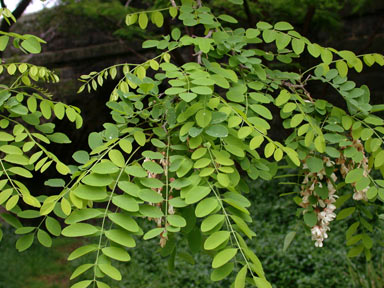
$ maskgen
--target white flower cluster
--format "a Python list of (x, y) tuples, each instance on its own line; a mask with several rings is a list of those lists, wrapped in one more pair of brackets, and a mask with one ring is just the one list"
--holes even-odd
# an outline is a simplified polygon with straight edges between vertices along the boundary
[[(302, 197), (302, 201), (300, 205), (304, 208), (306, 208), (312, 205), (313, 210), (317, 215), (317, 223), (311, 230), (312, 238), (315, 242), (315, 247), (322, 247), (324, 239), (328, 238), (327, 230), (328, 232), (330, 229), (329, 224), (337, 217), (334, 211), (337, 207), (333, 204), (336, 202), (337, 195), (335, 194), (336, 190), (330, 179), (326, 175), (325, 168), (316, 173), (307, 171), (303, 180), (301, 193)], [(316, 187), (322, 188), (325, 179), (328, 191), (328, 195), (327, 199), (322, 199), (315, 191)], [(327, 168), (333, 166), (335, 163), (325, 156), (323, 160)], [(330, 176), (335, 183), (338, 177), (333, 172)], [(315, 197), (317, 203), (311, 204), (310, 199), (311, 196)], [(303, 168), (309, 168), (304, 163)]]
[[(337, 159), (337, 164), (341, 165), (340, 166), (340, 172), (344, 179), (345, 178), (349, 171), (357, 168), (361, 168), (364, 170), (363, 175), (364, 177), (368, 177), (370, 170), (368, 164), (368, 158), (365, 154), (364, 147), (360, 140), (354, 140), (352, 146), (356, 148), (357, 150), (363, 154), (363, 157), (362, 161), (357, 163), (353, 161), (346, 162), (346, 160), (343, 155), (341, 157)], [(366, 194), (369, 188), (369, 186), (366, 187), (358, 191), (354, 183), (351, 185), (355, 188), (354, 189), (353, 199), (358, 201), (362, 200), (366, 201), (368, 200)]]

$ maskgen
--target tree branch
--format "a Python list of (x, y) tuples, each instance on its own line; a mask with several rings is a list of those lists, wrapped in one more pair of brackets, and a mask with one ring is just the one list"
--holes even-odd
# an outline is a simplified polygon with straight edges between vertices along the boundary
[[(33, 0), (22, 0), (17, 6), (15, 10), (12, 13), (16, 19), (20, 18), (20, 17), (31, 2)], [(0, 30), (4, 32), (9, 32), (11, 27), (13, 24), (13, 23), (10, 25), (3, 19), (0, 25)], [(4, 2), (3, 0), (2, 0), (2, 6)]]
[(307, 9), (307, 11), (304, 22), (303, 27), (303, 32), (302, 30), (303, 35), (307, 35), (309, 31), (310, 25), (314, 16), (316, 9), (317, 8), (313, 5), (309, 5)]
[[(33, 0), (22, 0), (18, 5), (14, 11), (12, 13), (17, 20), (20, 17), (31, 2)], [(15, 22), (10, 21), (10, 24), (9, 24), (3, 19), (0, 24), (0, 31), (7, 32), (9, 32), (11, 27), (14, 23)], [(1, 2), (2, 7), (4, 8), (6, 7), (5, 4), (4, 0), (0, 0)], [(3, 51), (0, 51), (0, 57), (1, 59), (3, 55)]]
[(254, 27), (255, 25), (255, 20), (250, 10), (250, 9), (249, 5), (248, 0), (244, 0), (244, 4), (243, 5), (246, 16), (247, 15), (249, 27)]
[(4, 1), (5, 0), (0, 0), (0, 3), (2, 8), (6, 8), (7, 7)]

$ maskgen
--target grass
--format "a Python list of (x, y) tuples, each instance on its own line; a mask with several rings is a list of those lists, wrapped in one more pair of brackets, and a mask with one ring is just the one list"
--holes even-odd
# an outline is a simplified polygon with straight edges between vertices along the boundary
[(73, 240), (61, 238), (55, 239), (51, 248), (45, 248), (35, 242), (32, 247), (26, 251), (19, 253), (15, 248), (16, 237), (11, 230), (5, 228), (3, 240), (0, 243), (0, 260), (2, 269), (0, 269), (0, 288), (19, 288), (23, 287), (34, 288), (60, 288), (69, 287), (69, 278), (72, 268), (66, 261), (67, 255), (72, 248), (71, 247), (75, 244)]

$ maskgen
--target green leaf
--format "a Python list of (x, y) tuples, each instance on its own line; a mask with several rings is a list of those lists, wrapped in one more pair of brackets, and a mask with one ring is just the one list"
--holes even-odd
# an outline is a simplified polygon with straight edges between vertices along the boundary
[(224, 187), (228, 187), (230, 183), (230, 180), (227, 174), (222, 173), (218, 173), (217, 175), (217, 179), (219, 184)]
[(348, 251), (347, 256), (350, 257), (350, 258), (359, 256), (364, 249), (364, 245), (362, 244), (359, 245), (354, 247)]
[(122, 277), (120, 271), (111, 265), (109, 264), (98, 264), (99, 269), (105, 274), (111, 278), (118, 281), (122, 280)]
[(196, 98), (197, 96), (197, 94), (189, 92), (187, 93), (180, 93), (179, 96), (181, 99), (187, 102), (189, 102)]
[(276, 45), (279, 50), (281, 50), (288, 46), (291, 40), (291, 37), (289, 35), (282, 33), (277, 33), (276, 38)]
[(145, 134), (141, 131), (135, 131), (134, 134), (134, 138), (137, 143), (141, 146), (144, 146), (146, 142), (146, 138)]
[(296, 231), (292, 231), (288, 233), (287, 234), (284, 239), (283, 251), (286, 251), (289, 247), (293, 240), (296, 235)]
[(154, 178), (142, 178), (144, 179), (140, 179), (140, 183), (144, 186), (150, 188), (162, 188), (164, 185), (164, 183), (158, 179)]
[(114, 259), (119, 261), (126, 262), (130, 261), (131, 258), (129, 254), (124, 249), (117, 247), (106, 247), (102, 249), (103, 254), (110, 258)]
[(92, 267), (95, 265), (93, 264), (84, 264), (82, 265), (81, 265), (75, 269), (75, 270), (70, 277), (70, 280), (74, 279), (87, 271)]
[(230, 2), (237, 5), (243, 5), (243, 0), (229, 0), (229, 2)]
[(118, 187), (126, 193), (132, 196), (137, 197), (139, 197), (138, 196), (140, 189), (138, 186), (133, 183), (125, 181), (119, 181), (118, 183)]
[(201, 225), (201, 231), (203, 232), (207, 232), (211, 230), (218, 225), (218, 224), (223, 222), (225, 218), (225, 216), (220, 214), (213, 214), (215, 215), (211, 215), (205, 219), (203, 221)]
[[(70, 173), (69, 167), (61, 162), (56, 162), (56, 166), (55, 167), (58, 172), (62, 175), (68, 175), (66, 174)], [(43, 169), (43, 167), (41, 170), (42, 173)]]
[[(54, 113), (58, 119), (62, 120), (64, 118), (65, 112), (65, 107), (63, 103), (59, 102), (54, 105)], [(30, 97), (29, 99), (34, 99), (34, 97)]]
[(230, 238), (230, 232), (226, 231), (219, 231), (215, 232), (208, 237), (204, 243), (204, 249), (207, 250), (212, 250), (216, 248), (225, 242)]
[(48, 233), (45, 231), (41, 229), (39, 229), (37, 233), (37, 238), (38, 240), (43, 246), (47, 247), (51, 247), (52, 245), (52, 240)]
[(159, 28), (161, 28), (162, 27), (164, 22), (164, 18), (161, 12), (157, 11), (154, 11), (151, 16), (151, 19), (154, 24)]
[(317, 173), (321, 171), (324, 167), (323, 165), (323, 161), (320, 159), (316, 157), (311, 157), (306, 160), (306, 163), (309, 169), (312, 173)]
[(110, 240), (118, 244), (126, 247), (131, 248), (135, 247), (136, 245), (134, 238), (132, 237), (130, 233), (124, 230), (118, 229), (113, 229), (105, 232), (105, 236)]
[(60, 236), (61, 232), (61, 226), (59, 222), (55, 219), (51, 217), (47, 216), (49, 217), (46, 218), (45, 225), (48, 231), (49, 232), (53, 235), (56, 236)]
[(98, 281), (96, 281), (97, 287), (98, 288), (111, 288), (108, 284)]
[(348, 172), (348, 173), (345, 179), (345, 183), (353, 183), (357, 182), (363, 178), (364, 170), (361, 168), (357, 168)]
[(94, 281), (90, 280), (84, 280), (82, 281), (74, 284), (69, 288), (86, 288)]
[(163, 232), (164, 232), (164, 228), (155, 228), (153, 229), (148, 231), (144, 234), (143, 238), (144, 240), (148, 240), (156, 237), (159, 235)]
[(350, 207), (348, 208), (342, 209), (337, 215), (336, 220), (340, 220), (344, 219), (353, 214), (356, 209), (355, 207)]
[(10, 134), (6, 132), (0, 131), (0, 139), (3, 141), (7, 141), (5, 142), (12, 141), (14, 140), (14, 136), (13, 136)]
[(336, 69), (337, 69), (340, 76), (342, 77), (346, 77), (348, 73), (348, 67), (346, 63), (342, 60), (338, 60), (336, 63)]
[(98, 232), (99, 230), (94, 226), (90, 224), (84, 223), (74, 223), (76, 224), (72, 224), (66, 227), (62, 230), (62, 235), (68, 237), (76, 237), (89, 236)]
[(384, 150), (380, 151), (377, 155), (376, 153), (374, 164), (376, 168), (382, 167), (384, 164)]
[(167, 218), (168, 223), (173, 226), (178, 227), (185, 227), (187, 224), (186, 220), (181, 216), (179, 215), (168, 215)]
[[(72, 209), (71, 206), (70, 202), (65, 198), (62, 198), (61, 203), (61, 208), (63, 212), (65, 215), (69, 215), (70, 214)], [(53, 206), (51, 209), (52, 209), (55, 207)], [(46, 212), (47, 214), (50, 212)]]
[(108, 154), (109, 158), (116, 166), (120, 167), (124, 167), (125, 165), (125, 160), (123, 155), (119, 150), (113, 149), (111, 150), (110, 150)]
[(104, 187), (97, 187), (85, 185), (80, 184), (73, 192), (76, 196), (82, 199), (95, 201), (102, 200), (103, 200), (108, 197), (108, 196)]
[(135, 220), (132, 219), (129, 215), (121, 213), (110, 213), (109, 212), (108, 217), (111, 221), (125, 229), (126, 230), (135, 233), (139, 231), (139, 227)]
[(0, 37), (0, 51), (4, 51), (6, 48), (8, 44), (9, 40), (9, 36), (4, 35)]
[(227, 277), (233, 270), (234, 268), (234, 263), (232, 262), (230, 262), (226, 264), (217, 269), (213, 270), (213, 271), (211, 274), (210, 279), (213, 281), (220, 281)]
[(210, 194), (211, 190), (209, 187), (203, 186), (196, 186), (189, 191), (185, 198), (185, 202), (188, 204), (192, 204), (198, 202), (204, 198), (209, 194)]
[(151, 189), (143, 189), (139, 191), (138, 197), (141, 199), (148, 202), (155, 203), (160, 203), (164, 201), (162, 195)]
[(263, 142), (264, 141), (264, 137), (262, 135), (258, 135), (254, 137), (253, 137), (250, 142), (249, 145), (250, 149), (253, 150), (254, 150), (260, 147), (260, 146)]
[(211, 197), (213, 198), (207, 198), (198, 203), (198, 204), (195, 209), (195, 213), (196, 217), (205, 217), (211, 213), (217, 208), (218, 204), (216, 198)]
[(46, 100), (42, 100), (40, 103), (40, 109), (44, 118), (46, 119), (50, 119), (52, 114), (51, 105), (50, 101)]
[[(220, 15), (219, 14), (218, 18), (226, 22), (235, 24), (239, 22), (234, 18), (231, 16), (224, 14)], [(231, 0), (233, 1), (235, 0)], [(238, 1), (240, 0), (236, 0)]]
[(11, 210), (16, 206), (20, 198), (19, 195), (13, 195), (7, 202), (5, 206), (6, 210), (10, 211)]
[(212, 88), (205, 86), (196, 86), (191, 88), (191, 91), (197, 94), (204, 95), (211, 95), (213, 92)]
[(68, 224), (72, 224), (91, 219), (97, 218), (103, 216), (104, 214), (103, 212), (97, 209), (91, 208), (82, 208), (84, 209), (75, 210), (70, 216), (65, 219), (65, 223)]
[(21, 46), (28, 52), (33, 54), (37, 54), (41, 52), (41, 46), (39, 41), (34, 37), (29, 37), (21, 42)]
[(317, 223), (317, 214), (314, 212), (313, 211), (305, 213), (303, 219), (304, 217), (304, 221), (307, 226), (312, 227), (316, 225)]
[(119, 169), (116, 165), (109, 161), (103, 161), (105, 162), (101, 162), (92, 167), (92, 171), (95, 173), (100, 174), (113, 174), (118, 172), (119, 170)]
[(256, 277), (254, 276), (253, 278), (254, 282), (258, 288), (272, 288), (271, 284), (264, 278)]
[(268, 23), (263, 21), (260, 21), (256, 24), (257, 28), (264, 30), (265, 29), (270, 29), (274, 27), (272, 25)]
[(238, 251), (238, 249), (236, 248), (228, 248), (224, 250), (223, 250), (216, 254), (213, 260), (212, 265), (213, 268), (218, 268), (222, 266), (228, 262), (234, 257), (235, 257)]
[(148, 24), (148, 18), (146, 13), (140, 13), (139, 16), (138, 21), (140, 28), (144, 30), (144, 28), (145, 30)]
[(248, 269), (249, 268), (245, 265), (238, 273), (235, 279), (234, 288), (244, 288), (245, 286), (245, 282)]
[(197, 112), (195, 117), (197, 125), (203, 128), (208, 126), (210, 123), (212, 119), (212, 114), (209, 110), (205, 109), (203, 109)]
[(291, 43), (293, 51), (296, 53), (294, 54), (301, 55), (299, 54), (303, 53), (305, 47), (305, 43), (304, 40), (300, 39), (293, 38)]
[(32, 178), (33, 176), (31, 172), (24, 168), (20, 167), (17, 167), (16, 166), (9, 168), (8, 171), (13, 173), (22, 177), (28, 178)]
[(135, 212), (139, 211), (139, 206), (137, 202), (134, 198), (127, 195), (117, 195), (112, 198), (112, 203), (118, 207), (121, 208), (126, 211), (131, 212)]
[(225, 126), (218, 124), (220, 125), (212, 125), (208, 127), (205, 131), (206, 134), (210, 136), (220, 138), (224, 138), (228, 136), (228, 130)]
[(313, 44), (311, 43), (307, 45), (307, 49), (310, 54), (311, 55), (315, 58), (319, 57), (321, 52), (321, 51), (320, 47), (321, 48), (318, 44)]
[(114, 180), (109, 174), (99, 174), (91, 173), (84, 177), (82, 180), (83, 183), (90, 186), (101, 187), (105, 187), (111, 184)]
[(281, 106), (288, 102), (291, 96), (291, 94), (286, 90), (281, 90), (281, 91), (275, 101), (275, 105), (277, 106)]
[(374, 199), (377, 195), (378, 193), (378, 189), (375, 187), (370, 187), (367, 192), (366, 194), (368, 199), (370, 200)]
[(258, 104), (249, 105), (251, 106), (249, 107), (255, 112), (261, 116), (269, 120), (272, 120), (273, 118), (272, 114), (269, 109), (262, 105)]
[(59, 132), (58, 132), (48, 135), (47, 136), (48, 139), (55, 143), (64, 144), (72, 143), (71, 142), (71, 141), (68, 137), (68, 136), (63, 133)]
[(329, 49), (325, 48), (324, 47), (321, 51), (321, 58), (324, 63), (329, 64), (331, 63), (333, 59), (333, 55), (331, 51)]
[(294, 27), (290, 24), (288, 22), (280, 21), (282, 22), (278, 22), (274, 25), (274, 29), (282, 31), (285, 31), (294, 29)]
[(89, 253), (97, 250), (98, 249), (98, 245), (94, 244), (92, 244), (90, 245), (82, 246), (73, 251), (70, 255), (69, 255), (67, 260), (70, 261), (76, 259)]
[(27, 250), (32, 244), (34, 239), (34, 234), (32, 233), (30, 234), (24, 235), (19, 238), (16, 243), (16, 249), (20, 252)]
[[(84, 164), (88, 162), (89, 160), (89, 155), (86, 151), (82, 150), (75, 152), (72, 157), (75, 161), (81, 164)], [(108, 172), (104, 173), (99, 173), (102, 174), (108, 174)], [(102, 164), (100, 163), (101, 164), (96, 164), (98, 165)], [(97, 171), (96, 173), (98, 173)]]

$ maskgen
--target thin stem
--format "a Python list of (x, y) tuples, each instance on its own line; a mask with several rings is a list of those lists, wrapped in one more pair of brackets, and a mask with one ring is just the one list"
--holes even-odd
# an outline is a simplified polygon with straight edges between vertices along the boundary
[(3, 170), (6, 176), (10, 182), (12, 186), (16, 191), (20, 197), (23, 197), (22, 193), (19, 190), (14, 184), (13, 180), (11, 179), (6, 170), (3, 163), (2, 159), (0, 159), (0, 163)]
[(124, 171), (128, 164), (131, 159), (141, 147), (142, 146), (140, 146), (136, 148), (136, 149), (130, 156), (125, 163), (126, 164), (122, 167), (118, 176), (116, 179), (115, 183), (108, 199), (107, 205), (104, 211), (104, 213), (100, 232), (101, 232), (99, 239), (98, 247), (95, 261), (94, 266), (94, 270), (93, 287), (96, 287), (96, 269), (98, 260), (100, 253), (101, 248), (101, 244), (104, 232), (104, 228), (106, 220), (107, 215), (109, 211), (109, 207), (111, 203), (111, 202), (119, 181)]
[(218, 195), (218, 194), (214, 189), (214, 187), (208, 182), (210, 181), (206, 181), (215, 195), (220, 205), (226, 219), (227, 225), (230, 229), (230, 232), (235, 240), (237, 246), (253, 278), (254, 277), (255, 277), (254, 273), (250, 264), (247, 258), (244, 253), (243, 249), (240, 244), (235, 231), (234, 230), (232, 225), (229, 219), (229, 216), (225, 209), (223, 204), (222, 201)]
[(164, 171), (166, 179), (166, 191), (165, 208), (165, 223), (167, 223), (168, 210), (169, 200), (169, 174), (168, 176), (169, 158), (170, 140), (170, 135), (168, 135), (167, 140), (167, 142), (166, 159), (165, 158), (166, 163)]

